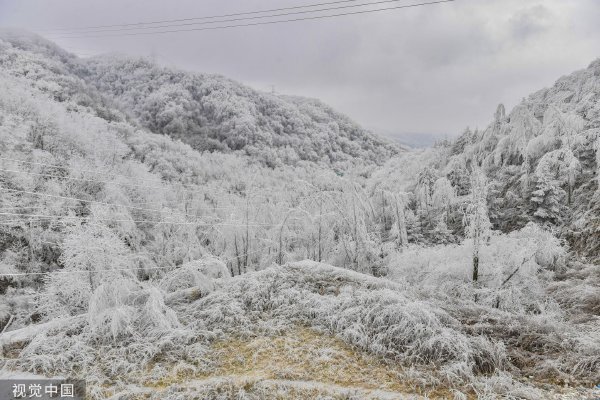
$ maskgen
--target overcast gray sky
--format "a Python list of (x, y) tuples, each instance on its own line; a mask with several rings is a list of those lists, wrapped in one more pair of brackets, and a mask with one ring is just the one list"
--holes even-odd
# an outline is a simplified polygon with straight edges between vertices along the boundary
[[(277, 92), (320, 98), (366, 127), (391, 134), (459, 134), (467, 125), (485, 127), (500, 101), (510, 108), (529, 93), (550, 85), (560, 76), (585, 67), (600, 54), (600, 0), (457, 0), (450, 3), (329, 19), (223, 30), (179, 33), (160, 35), (100, 38), (55, 39), (58, 44), (81, 53), (120, 52), (147, 56), (154, 52), (161, 63), (190, 70), (223, 74), (261, 90), (269, 90), (273, 84)], [(234, 1), (210, 0), (0, 0), (0, 25), (33, 29), (68, 28), (206, 16), (316, 3), (320, 0), (254, 0)], [(420, 2), (424, 0), (402, 0), (397, 3), (378, 5), (383, 7)], [(376, 0), (357, 0), (362, 3)]]

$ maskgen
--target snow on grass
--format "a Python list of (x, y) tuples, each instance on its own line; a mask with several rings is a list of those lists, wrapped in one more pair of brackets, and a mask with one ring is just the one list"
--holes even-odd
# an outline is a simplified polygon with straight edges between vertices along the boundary
[(489, 373), (505, 366), (506, 356), (503, 346), (478, 335), (467, 335), (461, 332), (460, 323), (447, 313), (426, 301), (415, 299), (414, 294), (388, 281), (310, 261), (304, 261), (245, 275), (243, 279), (234, 279), (219, 291), (194, 303), (178, 314), (190, 328), (231, 334), (251, 336), (257, 333), (277, 334), (296, 324), (310, 326), (335, 335), (353, 346), (405, 365), (440, 366), (443, 370), (443, 379), (455, 383), (464, 382), (475, 373)]
[[(239, 277), (214, 280), (215, 291), (192, 302), (177, 302), (170, 308), (165, 305), (162, 292), (141, 286), (120, 292), (118, 287), (98, 289), (91, 302), (100, 312), (94, 312), (100, 320), (80, 321), (72, 327), (57, 327), (35, 338), (18, 357), (7, 364), (10, 368), (49, 375), (86, 375), (100, 399), (111, 386), (111, 394), (131, 392), (145, 385), (172, 386), (193, 378), (241, 373), (248, 368), (267, 379), (325, 380), (340, 385), (360, 384), (367, 388), (375, 384), (394, 390), (412, 384), (421, 392), (454, 389), (457, 398), (474, 391), (489, 397), (499, 393), (506, 397), (538, 399), (540, 392), (522, 379), (519, 370), (543, 375), (554, 369), (554, 376), (570, 377), (575, 373), (588, 378), (598, 363), (594, 351), (575, 362), (574, 353), (581, 357), (584, 347), (591, 350), (595, 343), (593, 333), (559, 332), (555, 324), (564, 317), (545, 308), (530, 313), (522, 305), (508, 309), (490, 307), (484, 300), (482, 305), (469, 297), (478, 293), (485, 300), (484, 289), (469, 289), (465, 281), (466, 296), (440, 291), (434, 296), (430, 287), (441, 288), (424, 270), (420, 286), (409, 272), (406, 279), (395, 282), (311, 261), (303, 261), (249, 273)], [(231, 382), (224, 385), (230, 390), (240, 390), (240, 385)], [(361, 380), (367, 364), (371, 375)], [(527, 300), (542, 304), (541, 297)], [(394, 381), (396, 376), (403, 380), (397, 387)], [(455, 279), (450, 272), (444, 279)]]
[(511, 365), (520, 369), (523, 374), (533, 376), (537, 379), (564, 383), (575, 379), (588, 385), (599, 380), (600, 362), (600, 339), (596, 309), (600, 306), (598, 291), (600, 277), (598, 266), (565, 267), (565, 251), (558, 239), (535, 225), (528, 225), (524, 229), (505, 235), (494, 235), (488, 244), (482, 248), (480, 262), (481, 279), (475, 285), (470, 279), (470, 242), (454, 246), (439, 246), (431, 248), (414, 247), (390, 257), (389, 278), (410, 286), (421, 296), (426, 298), (460, 322), (463, 332), (484, 335), (491, 341), (504, 343)]

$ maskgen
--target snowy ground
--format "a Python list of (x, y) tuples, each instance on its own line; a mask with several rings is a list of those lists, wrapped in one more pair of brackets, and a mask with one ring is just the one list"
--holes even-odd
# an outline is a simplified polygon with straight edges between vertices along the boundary
[[(457, 294), (448, 292), (445, 285), (456, 287), (450, 280), (460, 278), (449, 265), (448, 274), (433, 287), (428, 274), (437, 273), (432, 266), (430, 272), (421, 265), (413, 265), (414, 272), (393, 270), (387, 280), (306, 260), (232, 278), (217, 278), (197, 292), (173, 287), (174, 293), (185, 292), (185, 297), (168, 295), (139, 288), (139, 296), (108, 305), (93, 318), (77, 318), (42, 329), (21, 352), (11, 351), (11, 346), (5, 346), (4, 368), (14, 371), (31, 371), (41, 374), (86, 377), (92, 397), (139, 398), (225, 398), (242, 393), (248, 398), (305, 398), (329, 395), (335, 398), (412, 398), (417, 395), (433, 398), (500, 397), (534, 399), (593, 398), (590, 386), (598, 376), (598, 320), (581, 318), (576, 322), (553, 306), (533, 314), (524, 309), (540, 302), (550, 303), (551, 297), (536, 300), (549, 288), (557, 294), (568, 288), (556, 288), (554, 282), (528, 282), (528, 286), (546, 285), (521, 297), (515, 292), (505, 306), (486, 306), (490, 293), (462, 287)], [(422, 263), (435, 264), (436, 250), (413, 249)], [(487, 248), (491, 253), (498, 252), (513, 238), (501, 236)], [(27, 343), (14, 343), (15, 351)], [(398, 257), (413, 257), (409, 251)], [(444, 252), (446, 258), (452, 259), (452, 252)], [(478, 293), (478, 302), (468, 299)], [(162, 281), (175, 282), (172, 275)], [(173, 313), (166, 319), (156, 316)], [(465, 253), (457, 247), (457, 255)]]

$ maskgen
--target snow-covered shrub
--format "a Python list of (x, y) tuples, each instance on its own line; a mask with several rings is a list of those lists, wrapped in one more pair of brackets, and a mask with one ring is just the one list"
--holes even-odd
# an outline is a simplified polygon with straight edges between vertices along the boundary
[(185, 263), (182, 267), (196, 270), (208, 277), (214, 279), (231, 277), (231, 273), (225, 264), (221, 260), (216, 257), (212, 256), (205, 256), (200, 259), (192, 261)]
[(390, 279), (405, 281), (429, 296), (443, 298), (447, 296), (462, 301), (473, 301), (477, 296), (477, 303), (518, 313), (531, 313), (543, 310), (554, 310), (553, 301), (545, 292), (545, 287), (551, 276), (546, 270), (559, 270), (563, 268), (566, 254), (561, 242), (549, 232), (532, 223), (520, 230), (507, 234), (496, 234), (481, 248), (479, 268), (480, 272), (479, 287), (474, 287), (471, 283), (471, 274), (470, 243), (466, 242), (460, 245), (425, 248), (414, 246), (401, 253), (390, 256)]
[(11, 360), (9, 367), (47, 376), (54, 376), (60, 373), (67, 374), (71, 371), (88, 371), (95, 360), (95, 349), (84, 338), (87, 322), (84, 317), (71, 317), (55, 320), (58, 322), (55, 329), (37, 336), (21, 351), (18, 359)]
[(600, 314), (600, 292), (597, 287), (600, 287), (600, 269), (595, 265), (585, 265), (578, 263), (571, 263), (571, 269), (562, 275), (560, 281), (552, 282), (549, 286), (549, 291), (554, 299), (567, 309), (576, 310), (583, 313), (591, 315), (596, 315)]
[(212, 291), (214, 287), (213, 279), (204, 274), (193, 264), (184, 264), (184, 265), (169, 272), (158, 282), (158, 287), (166, 292), (170, 293), (185, 289), (196, 287), (200, 289), (201, 292), (208, 293)]
[(131, 265), (130, 255), (122, 241), (108, 228), (101, 225), (81, 225), (73, 227), (61, 245), (62, 249), (61, 260), (65, 268), (48, 275), (38, 303), (38, 312), (47, 317), (81, 314), (87, 310), (89, 303), (90, 295), (97, 287), (105, 282), (133, 275), (129, 269)]
[(60, 273), (50, 274), (45, 280), (44, 292), (40, 293), (37, 309), (40, 313), (49, 319), (57, 316), (76, 315), (86, 312), (88, 308), (91, 289), (89, 281), (85, 275), (79, 273), (67, 274), (62, 272)]
[(140, 293), (133, 303), (144, 302), (140, 310), (137, 322), (137, 327), (140, 333), (147, 337), (153, 337), (162, 336), (181, 326), (174, 311), (165, 305), (164, 299), (160, 291), (153, 287), (145, 289), (145, 293)]
[(368, 293), (343, 293), (340, 306), (334, 308), (327, 322), (334, 332), (348, 342), (385, 357), (411, 365), (434, 363), (451, 366), (464, 365), (460, 373), (447, 376), (454, 382), (469, 378), (474, 373), (489, 373), (506, 366), (506, 355), (503, 346), (492, 342), (482, 337), (468, 337), (461, 332), (460, 324), (448, 314), (433, 305), (420, 301), (411, 300), (389, 290), (375, 290)]
[(174, 312), (165, 305), (161, 292), (155, 288), (145, 286), (132, 280), (121, 279), (102, 284), (94, 292), (91, 298), (88, 315), (89, 325), (94, 337), (101, 342), (112, 341), (131, 336), (157, 337), (165, 334), (172, 330), (181, 327)]
[(544, 392), (537, 388), (514, 379), (511, 375), (505, 372), (500, 372), (491, 375), (478, 377), (473, 380), (472, 386), (476, 394), (478, 399), (484, 400), (507, 399), (542, 400), (546, 399)]
[(93, 293), (91, 297), (88, 313), (88, 319), (90, 327), (100, 338), (106, 338), (110, 340), (115, 340), (121, 337), (133, 334), (133, 323), (136, 318), (136, 309), (131, 304), (131, 300), (127, 297), (140, 290), (140, 285), (132, 280), (119, 280), (100, 285)]
[(415, 295), (401, 285), (359, 273), (310, 261), (303, 261), (244, 275), (243, 279), (236, 277), (218, 290), (181, 310), (182, 321), (194, 330), (206, 330), (229, 333), (237, 335), (259, 331), (272, 334), (297, 324), (308, 326), (327, 331), (358, 347), (391, 360), (411, 364), (465, 365), (460, 376), (447, 377), (455, 381), (462, 381), (472, 374), (480, 372), (491, 372), (506, 365), (506, 355), (503, 346), (481, 337), (471, 337), (462, 333), (459, 322), (444, 311), (432, 304), (415, 299)]

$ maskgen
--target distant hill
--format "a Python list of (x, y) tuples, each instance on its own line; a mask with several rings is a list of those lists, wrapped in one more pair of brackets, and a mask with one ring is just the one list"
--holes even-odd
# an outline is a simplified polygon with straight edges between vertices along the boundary
[(103, 56), (83, 61), (80, 76), (105, 94), (113, 98), (131, 112), (149, 130), (182, 140), (198, 150), (229, 152), (240, 151), (252, 157), (260, 159), (272, 167), (283, 164), (293, 164), (300, 160), (332, 165), (339, 165), (346, 162), (361, 162), (381, 164), (400, 151), (400, 147), (370, 133), (343, 115), (317, 100), (291, 96), (275, 95), (258, 91), (221, 76), (187, 72), (161, 67), (147, 60), (115, 56)]
[(430, 147), (439, 142), (448, 141), (451, 135), (439, 133), (431, 133), (397, 132), (386, 130), (373, 129), (373, 131), (382, 136), (390, 139), (400, 144), (405, 147), (416, 149)]
[(53, 44), (35, 35), (22, 32), (3, 31), (0, 36), (17, 48), (38, 54), (44, 58), (34, 62), (53, 63), (52, 70), (72, 89), (66, 92), (80, 97), (81, 79), (100, 92), (102, 99), (93, 91), (85, 90), (92, 98), (85, 103), (112, 103), (110, 108), (122, 110), (122, 116), (103, 115), (110, 119), (128, 116), (152, 132), (167, 135), (184, 142), (201, 151), (241, 152), (272, 167), (284, 164), (293, 165), (302, 160), (342, 168), (347, 164), (382, 164), (392, 156), (399, 154), (403, 149), (391, 141), (377, 136), (364, 129), (346, 116), (317, 100), (292, 96), (276, 95), (258, 91), (222, 76), (189, 72), (162, 67), (146, 59), (114, 55), (99, 56), (89, 59), (79, 59)]

